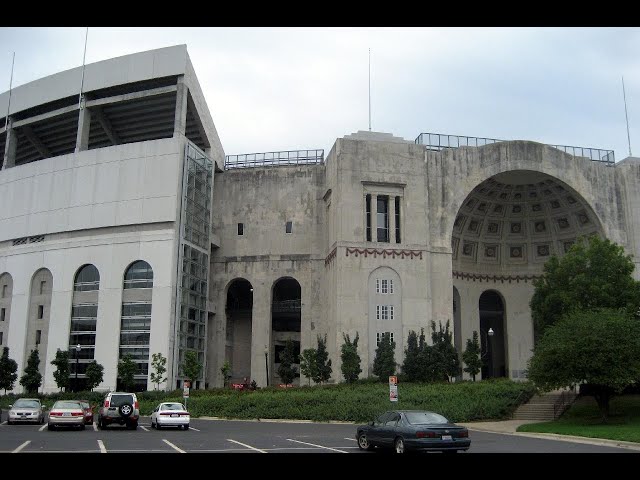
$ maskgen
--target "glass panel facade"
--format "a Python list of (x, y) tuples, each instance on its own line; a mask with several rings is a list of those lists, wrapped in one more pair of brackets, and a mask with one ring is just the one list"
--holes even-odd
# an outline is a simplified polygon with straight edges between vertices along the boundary
[(141, 261), (137, 261), (128, 268), (125, 274), (124, 285), (124, 289), (139, 288), (153, 288), (153, 272), (151, 267), (147, 262)]
[[(210, 159), (195, 145), (188, 143), (186, 147), (183, 175), (183, 208), (181, 218), (181, 233), (180, 264), (182, 269), (180, 275), (177, 295), (179, 319), (179, 330), (177, 331), (178, 357), (175, 361), (179, 375), (185, 351), (192, 350), (197, 353), (201, 363), (204, 359), (207, 318), (208, 277), (210, 241), (210, 223), (213, 181), (213, 165)], [(238, 224), (238, 234), (244, 234), (244, 228)]]
[[(72, 306), (69, 340), (69, 360), (71, 369), (70, 376), (75, 378), (76, 358), (78, 361), (78, 373), (80, 378), (84, 378), (86, 367), (95, 357), (96, 329), (98, 306), (97, 304), (74, 304)], [(87, 291), (99, 289), (99, 278), (94, 285), (94, 281), (89, 274), (97, 273), (97, 269), (91, 265), (87, 265), (80, 270), (76, 276), (76, 280), (74, 283), (74, 291)], [(83, 287), (91, 285), (91, 288), (77, 288), (79, 278), (84, 281), (81, 282)], [(82, 347), (79, 351), (75, 348), (78, 344)]]
[(90, 264), (81, 268), (76, 275), (74, 283), (74, 291), (91, 291), (98, 290), (100, 281), (98, 269), (94, 265)]

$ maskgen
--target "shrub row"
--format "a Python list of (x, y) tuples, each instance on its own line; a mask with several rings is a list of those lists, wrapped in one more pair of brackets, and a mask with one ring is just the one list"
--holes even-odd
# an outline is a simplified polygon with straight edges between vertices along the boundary
[[(194, 417), (207, 416), (242, 419), (271, 418), (304, 419), (318, 421), (343, 421), (366, 422), (388, 409), (419, 409), (436, 411), (455, 422), (508, 418), (518, 405), (526, 401), (533, 395), (534, 388), (529, 382), (514, 382), (503, 378), (478, 382), (440, 383), (436, 384), (400, 383), (398, 388), (399, 402), (389, 402), (389, 386), (383, 383), (361, 382), (351, 385), (343, 384), (293, 388), (289, 389), (266, 388), (255, 391), (237, 391), (229, 389), (220, 389), (192, 391), (188, 403), (188, 409)], [(183, 401), (181, 390), (169, 392), (150, 391), (138, 393), (142, 415), (149, 415), (160, 401)], [(93, 403), (100, 403), (104, 394), (95, 392), (39, 394), (47, 406), (51, 406), (55, 400), (62, 398), (84, 398)], [(10, 403), (10, 396), (0, 398), (0, 403), (3, 407)]]

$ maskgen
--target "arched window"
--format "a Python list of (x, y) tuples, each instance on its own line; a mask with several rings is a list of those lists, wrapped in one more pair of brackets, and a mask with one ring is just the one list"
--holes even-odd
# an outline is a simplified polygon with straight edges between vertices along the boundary
[(129, 267), (125, 273), (124, 284), (124, 289), (139, 288), (153, 288), (153, 271), (151, 267), (147, 262), (139, 260), (135, 262)]
[(74, 291), (91, 291), (99, 289), (100, 278), (98, 270), (95, 266), (91, 264), (87, 264), (80, 268), (77, 273), (74, 282)]

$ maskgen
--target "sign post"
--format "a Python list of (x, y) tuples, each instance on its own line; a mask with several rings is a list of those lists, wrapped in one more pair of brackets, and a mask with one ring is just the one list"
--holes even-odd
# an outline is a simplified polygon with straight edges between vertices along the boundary
[(185, 404), (185, 408), (187, 405), (187, 400), (189, 397), (190, 382), (188, 381), (184, 381), (183, 392), (183, 397)]
[(390, 401), (393, 402), (397, 402), (398, 400), (397, 380), (397, 376), (389, 376)]

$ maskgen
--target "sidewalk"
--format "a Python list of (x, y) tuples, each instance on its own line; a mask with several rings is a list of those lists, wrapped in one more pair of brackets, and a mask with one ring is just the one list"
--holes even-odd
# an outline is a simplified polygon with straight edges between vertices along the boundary
[(496, 433), (538, 438), (543, 438), (561, 441), (565, 441), (603, 446), (625, 448), (636, 451), (640, 451), (640, 445), (639, 443), (605, 439), (544, 433), (520, 432), (515, 431), (520, 425), (532, 423), (539, 423), (539, 420), (506, 420), (504, 421), (458, 423), (458, 425), (464, 426), (473, 431), (477, 431), (489, 433)]

